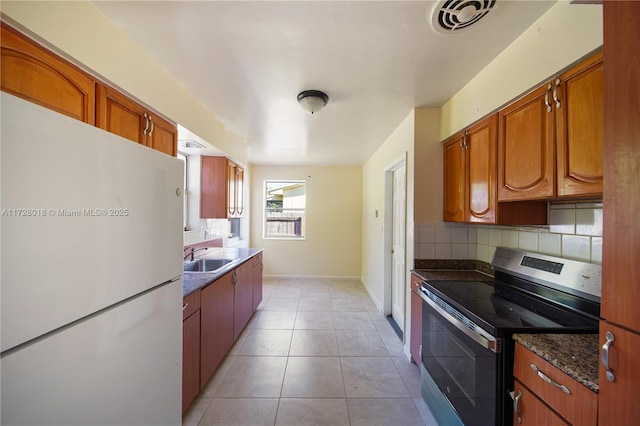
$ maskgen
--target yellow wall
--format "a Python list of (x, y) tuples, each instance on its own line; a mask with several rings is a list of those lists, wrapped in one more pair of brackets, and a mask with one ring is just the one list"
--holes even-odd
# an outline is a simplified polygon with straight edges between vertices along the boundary
[(434, 223), (442, 221), (443, 198), (443, 155), (439, 137), (440, 115), (440, 108), (416, 108), (415, 113), (415, 133), (414, 144), (415, 156), (414, 160), (415, 166), (414, 178), (415, 182), (415, 198), (414, 209), (415, 223)]
[(187, 90), (141, 48), (136, 45), (91, 3), (86, 1), (4, 1), (0, 3), (0, 9), (10, 23), (17, 23), (19, 28), (34, 36), (85, 69), (100, 77), (133, 96), (173, 121), (180, 124), (223, 151), (242, 164), (247, 164), (247, 145), (233, 134)]
[[(251, 178), (250, 247), (264, 247), (264, 275), (282, 277), (288, 276), (360, 278), (361, 265), (362, 219), (362, 168), (358, 166), (273, 166), (251, 165)], [(264, 180), (306, 180), (306, 239), (299, 241), (264, 239), (262, 233)]]
[(602, 45), (603, 41), (602, 5), (569, 4), (568, 0), (561, 0), (539, 19), (443, 106), (441, 120), (440, 139), (442, 140), (512, 100), (545, 80), (550, 76), (573, 63)]
[[(413, 240), (414, 168), (413, 164), (414, 140), (414, 126), (415, 114), (413, 109), (387, 139), (369, 159), (363, 167), (362, 252), (362, 282), (381, 312), (384, 308), (385, 278), (384, 257), (384, 232), (385, 218), (390, 217), (393, 211), (385, 211), (385, 169), (404, 157), (406, 161), (406, 226), (407, 236), (405, 258), (410, 260), (404, 262), (408, 269), (413, 265)], [(378, 217), (374, 214), (379, 211)]]

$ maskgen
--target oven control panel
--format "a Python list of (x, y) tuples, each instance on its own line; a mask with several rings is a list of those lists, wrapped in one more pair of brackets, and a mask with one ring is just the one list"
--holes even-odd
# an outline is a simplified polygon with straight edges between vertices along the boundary
[(567, 259), (546, 255), (521, 251), (503, 247), (497, 247), (492, 263), (494, 269), (531, 281), (573, 294), (581, 296), (599, 303), (601, 295), (602, 269), (601, 265)]

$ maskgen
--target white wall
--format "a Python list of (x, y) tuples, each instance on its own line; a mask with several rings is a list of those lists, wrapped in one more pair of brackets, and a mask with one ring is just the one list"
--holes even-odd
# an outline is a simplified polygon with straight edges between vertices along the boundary
[[(275, 277), (331, 277), (359, 279), (361, 268), (362, 214), (362, 168), (358, 166), (279, 166), (251, 165), (251, 222), (250, 247), (264, 247), (264, 275)], [(280, 240), (263, 238), (263, 198), (265, 180), (306, 180), (306, 238), (302, 240)]]

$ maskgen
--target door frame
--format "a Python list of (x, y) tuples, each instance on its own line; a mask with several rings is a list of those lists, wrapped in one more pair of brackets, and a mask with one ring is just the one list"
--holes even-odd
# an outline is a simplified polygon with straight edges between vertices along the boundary
[[(387, 316), (391, 314), (392, 296), (392, 273), (393, 223), (393, 190), (394, 186), (393, 177), (394, 171), (403, 166), (405, 167), (405, 173), (408, 173), (407, 164), (408, 153), (404, 152), (401, 156), (397, 158), (384, 168), (385, 175), (384, 180), (384, 222), (383, 251), (384, 255), (383, 268), (384, 273), (383, 310), (383, 315)], [(406, 245), (407, 219), (407, 201), (408, 197), (406, 194), (405, 199), (405, 234), (403, 237), (405, 248), (405, 267), (407, 249)], [(406, 297), (405, 296), (404, 311), (404, 322), (406, 323), (407, 311)], [(404, 280), (404, 290), (402, 294), (406, 294), (406, 289), (407, 285), (406, 274), (403, 274)], [(407, 191), (407, 179), (405, 179), (405, 195)], [(406, 324), (401, 326), (404, 330)]]

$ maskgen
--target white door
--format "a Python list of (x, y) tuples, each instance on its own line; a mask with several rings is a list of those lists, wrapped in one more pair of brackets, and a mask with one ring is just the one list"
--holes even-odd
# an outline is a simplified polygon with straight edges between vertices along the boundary
[(393, 171), (393, 186), (392, 203), (393, 207), (392, 228), (392, 280), (391, 287), (392, 317), (400, 329), (404, 331), (405, 293), (405, 249), (406, 191), (406, 168), (403, 164), (401, 167)]

